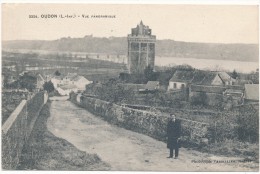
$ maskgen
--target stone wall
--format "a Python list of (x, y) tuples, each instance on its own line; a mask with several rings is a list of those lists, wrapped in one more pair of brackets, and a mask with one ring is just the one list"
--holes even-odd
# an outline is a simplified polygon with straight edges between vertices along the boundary
[[(121, 106), (111, 103), (94, 98), (82, 96), (80, 102), (77, 101), (77, 94), (72, 93), (70, 96), (70, 100), (74, 103), (79, 105), (85, 108), (90, 112), (96, 115), (100, 116), (109, 122), (120, 126), (133, 131), (145, 134), (154, 138), (160, 140), (164, 141), (166, 137), (166, 128), (168, 120), (168, 116), (157, 115), (156, 113), (150, 111), (140, 110), (135, 109)], [(183, 119), (180, 119), (182, 123), (182, 128), (183, 142), (188, 145), (192, 144), (193, 145), (199, 145), (204, 138), (208, 138), (208, 124), (200, 122)]]
[(48, 95), (44, 92), (39, 92), (33, 96), (30, 100), (22, 100), (18, 106), (12, 113), (3, 125), (2, 128), (2, 169), (7, 170), (14, 170), (19, 162), (19, 160), (23, 146), (29, 137), (33, 128), (35, 122), (43, 105), (47, 102)]

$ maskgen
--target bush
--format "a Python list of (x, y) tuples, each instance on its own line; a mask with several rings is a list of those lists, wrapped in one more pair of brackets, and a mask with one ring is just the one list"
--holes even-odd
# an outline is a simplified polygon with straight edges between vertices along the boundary
[(45, 90), (49, 93), (54, 91), (54, 86), (52, 82), (50, 80), (49, 82), (45, 82), (43, 86), (44, 90)]
[(194, 105), (198, 105), (207, 106), (208, 100), (208, 98), (205, 92), (199, 92), (199, 93), (191, 97), (191, 104)]
[[(239, 114), (236, 121), (238, 125), (236, 130), (238, 135), (239, 140), (243, 141), (254, 142), (258, 142), (259, 140), (259, 113), (258, 109), (255, 109), (253, 105), (243, 105), (239, 110)], [(258, 108), (258, 105), (257, 106)]]

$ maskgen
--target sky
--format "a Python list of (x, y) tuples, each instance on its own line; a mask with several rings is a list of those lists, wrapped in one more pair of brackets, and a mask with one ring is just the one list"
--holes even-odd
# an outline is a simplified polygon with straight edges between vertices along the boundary
[[(108, 5), (80, 4), (2, 4), (2, 40), (54, 40), (64, 37), (81, 38), (87, 35), (92, 35), (96, 37), (126, 37), (137, 24), (142, 20), (144, 24), (149, 26), (152, 30), (152, 34), (156, 35), (157, 39), (170, 39), (178, 41), (195, 42), (220, 43), (258, 43), (258, 5), (164, 5), (157, 4), (151, 5), (144, 4), (118, 5), (106, 4)], [(41, 18), (41, 15), (48, 15), (46, 14), (69, 15), (75, 15), (78, 17), (72, 18)], [(91, 15), (115, 15), (115, 18), (91, 18)], [(38, 18), (29, 18), (29, 15), (37, 15)], [(89, 15), (89, 18), (82, 18), (82, 15)]]

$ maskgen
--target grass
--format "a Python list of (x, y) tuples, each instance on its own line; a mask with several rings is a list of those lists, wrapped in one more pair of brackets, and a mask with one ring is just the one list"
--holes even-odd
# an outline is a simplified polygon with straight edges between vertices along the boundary
[(240, 157), (254, 162), (259, 163), (259, 144), (254, 144), (246, 142), (242, 142), (235, 140), (226, 140), (222, 142), (209, 144), (208, 146), (202, 147), (199, 149), (200, 151), (209, 153), (214, 154), (227, 156), (232, 157)]
[(74, 170), (72, 171), (87, 170), (89, 171), (94, 170), (110, 170), (110, 166), (106, 163), (102, 161), (96, 154), (87, 154), (86, 152), (78, 150), (75, 146), (63, 139), (56, 137), (50, 132), (47, 129), (47, 120), (50, 115), (49, 108), (50, 103), (47, 103), (43, 108), (35, 124), (34, 128), (30, 137), (28, 141), (25, 145), (22, 152), (22, 156), (20, 160), (20, 163), (17, 169), (20, 170)]

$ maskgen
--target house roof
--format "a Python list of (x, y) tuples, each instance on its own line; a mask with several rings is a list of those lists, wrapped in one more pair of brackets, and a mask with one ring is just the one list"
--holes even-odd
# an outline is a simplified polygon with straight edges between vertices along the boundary
[(63, 78), (63, 76), (56, 76), (52, 77), (52, 79), (62, 80)]
[(155, 88), (159, 85), (159, 81), (148, 81), (146, 85), (145, 84), (145, 89), (152, 90), (157, 89)]
[(211, 85), (213, 81), (217, 74), (216, 74), (213, 72), (205, 72), (203, 73), (204, 75), (203, 79), (199, 82), (199, 81), (196, 83), (194, 84), (203, 85)]
[(88, 81), (88, 79), (86, 79), (86, 78), (82, 76), (77, 75), (73, 77), (69, 80), (73, 81), (86, 80)]
[(74, 89), (78, 87), (77, 86), (73, 84), (67, 84), (69, 85), (65, 85), (58, 87), (64, 90), (70, 89)]
[(170, 80), (170, 82), (184, 82), (188, 83), (189, 82), (193, 79), (194, 75), (194, 71), (188, 70), (176, 70), (176, 71)]
[(259, 100), (259, 84), (245, 84), (245, 99), (252, 100), (260, 101)]
[(37, 77), (39, 77), (40, 80), (45, 81), (45, 78), (40, 74), (38, 74)]
[(218, 75), (224, 83), (230, 81), (230, 80), (235, 81), (235, 79), (234, 79), (225, 72), (217, 72)]
[(172, 82), (183, 82), (195, 84), (200, 85), (211, 85), (216, 76), (219, 76), (222, 82), (225, 83), (226, 81), (233, 80), (226, 72), (213, 72), (198, 70), (177, 70), (174, 74), (172, 78), (169, 80)]

